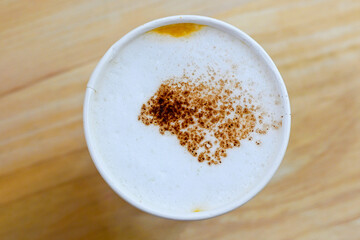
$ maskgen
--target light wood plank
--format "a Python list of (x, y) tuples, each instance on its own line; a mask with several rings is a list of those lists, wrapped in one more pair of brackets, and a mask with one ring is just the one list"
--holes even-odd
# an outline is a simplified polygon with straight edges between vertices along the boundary
[[(360, 39), (360, 2), (356, 0), (255, 0), (194, 1), (156, 0), (145, 1), (57, 0), (45, 1), (1, 0), (0, 8), (0, 239), (235, 239), (280, 239), (284, 240), (333, 239), (360, 239)], [(82, 106), (87, 81), (98, 60), (113, 43), (131, 29), (155, 18), (184, 13), (206, 15), (226, 21), (245, 31), (264, 47), (277, 65), (287, 86), (292, 106), (292, 130), (288, 150), (278, 172), (267, 187), (249, 203), (230, 213), (210, 220), (191, 222), (180, 222), (158, 218), (139, 211), (118, 197), (102, 179), (96, 170), (87, 151), (82, 127)]]

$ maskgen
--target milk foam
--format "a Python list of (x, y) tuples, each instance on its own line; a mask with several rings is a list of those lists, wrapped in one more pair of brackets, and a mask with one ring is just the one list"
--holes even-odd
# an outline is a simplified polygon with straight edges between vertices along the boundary
[[(239, 80), (241, 84), (254, 98), (255, 103), (265, 112), (263, 121), (278, 121), (287, 122), (288, 118), (285, 106), (286, 96), (282, 96), (275, 75), (262, 58), (248, 45), (229, 34), (211, 27), (205, 27), (188, 37), (178, 38), (149, 32), (138, 37), (126, 45), (111, 59), (94, 85), (94, 92), (90, 98), (89, 127), (94, 142), (93, 146), (103, 162), (109, 177), (117, 182), (117, 188), (128, 198), (140, 203), (150, 209), (155, 209), (159, 212), (179, 214), (190, 213), (196, 214), (195, 210), (208, 211), (224, 207), (237, 201), (258, 185), (271, 168), (284, 140), (284, 127), (276, 129), (270, 127), (267, 134), (252, 133), (253, 141), (241, 140), (241, 147), (229, 149), (221, 164), (209, 166), (205, 163), (199, 163), (179, 142), (175, 136), (168, 133), (161, 135), (157, 126), (151, 125), (147, 126), (137, 119), (142, 106), (157, 90), (162, 82), (170, 78), (183, 75), (184, 71), (190, 73), (195, 72), (194, 76), (200, 75), (211, 68), (223, 75), (230, 74)], [(259, 140), (260, 146), (254, 142)]]

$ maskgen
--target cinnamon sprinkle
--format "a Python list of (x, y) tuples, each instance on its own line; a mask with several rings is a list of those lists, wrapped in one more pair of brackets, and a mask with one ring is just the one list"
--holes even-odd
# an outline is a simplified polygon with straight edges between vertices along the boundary
[[(243, 91), (241, 85), (237, 79), (231, 76), (221, 76), (210, 69), (207, 74), (197, 78), (192, 74), (185, 73), (181, 76), (168, 79), (163, 82), (157, 91), (146, 103), (142, 105), (140, 114), (137, 119), (147, 125), (152, 124), (158, 126), (160, 134), (170, 133), (176, 136), (179, 141), (180, 145), (185, 147), (192, 156), (196, 157), (199, 162), (206, 162), (210, 165), (215, 165), (221, 163), (223, 158), (227, 157), (227, 150), (236, 147), (240, 147), (240, 142), (245, 139), (252, 140), (251, 135), (254, 131), (261, 134), (266, 134), (269, 128), (263, 128), (256, 116), (261, 116), (265, 113), (259, 113), (260, 106), (250, 105), (246, 103), (253, 103), (253, 97), (247, 93)], [(282, 126), (278, 121), (274, 128)], [(256, 141), (256, 145), (260, 145), (260, 141)], [(259, 123), (261, 128), (256, 128)]]

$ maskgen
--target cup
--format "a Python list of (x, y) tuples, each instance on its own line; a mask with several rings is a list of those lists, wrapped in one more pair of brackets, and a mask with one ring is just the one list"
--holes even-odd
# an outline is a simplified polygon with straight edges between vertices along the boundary
[[(115, 192), (129, 203), (138, 208), (148, 213), (161, 217), (177, 220), (199, 220), (214, 217), (226, 213), (239, 207), (251, 199), (265, 187), (272, 177), (278, 168), (284, 156), (288, 143), (290, 132), (290, 105), (286, 88), (281, 76), (275, 65), (271, 59), (261, 46), (245, 33), (233, 26), (229, 24), (216, 19), (202, 16), (188, 15), (182, 15), (178, 16), (172, 16), (154, 20), (136, 28), (124, 36), (111, 47), (102, 58), (93, 72), (87, 85), (86, 93), (84, 102), (83, 117), (85, 136), (88, 148), (95, 165), (101, 175), (109, 185)], [(142, 34), (159, 27), (179, 23), (193, 23), (213, 27), (221, 30), (234, 36), (250, 46), (266, 63), (275, 75), (276, 80), (280, 87), (281, 94), (286, 98), (285, 105), (285, 110), (288, 115), (287, 120), (281, 125), (284, 129), (284, 138), (281, 146), (275, 158), (273, 163), (267, 173), (257, 185), (246, 194), (235, 202), (224, 207), (213, 210), (198, 212), (196, 214), (190, 213), (186, 213), (180, 214), (160, 211), (144, 205), (136, 199), (128, 197), (121, 188), (110, 175), (105, 167), (104, 162), (100, 157), (98, 151), (94, 145), (94, 137), (90, 132), (89, 117), (90, 99), (95, 91), (95, 84), (104, 68), (124, 45), (131, 41)]]

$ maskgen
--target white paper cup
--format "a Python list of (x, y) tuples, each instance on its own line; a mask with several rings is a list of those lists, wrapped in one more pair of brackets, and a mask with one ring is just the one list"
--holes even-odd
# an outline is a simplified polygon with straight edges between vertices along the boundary
[[(155, 20), (138, 27), (127, 34), (114, 44), (106, 53), (102, 58), (94, 70), (88, 83), (85, 97), (83, 117), (85, 136), (90, 154), (98, 170), (104, 179), (117, 194), (134, 206), (144, 211), (154, 215), (170, 219), (179, 220), (198, 220), (205, 219), (217, 216), (233, 210), (247, 202), (263, 189), (273, 176), (280, 164), (284, 156), (288, 143), (290, 132), (290, 124), (291, 120), (290, 113), (290, 105), (286, 87), (278, 70), (272, 60), (259, 44), (246, 34), (235, 27), (227, 23), (212, 18), (201, 16), (185, 15), (179, 16), (172, 16)], [(124, 193), (126, 189), (122, 189), (108, 173), (104, 164), (105, 160), (101, 159), (97, 149), (94, 146), (94, 140), (90, 130), (89, 121), (89, 104), (91, 96), (94, 92), (95, 83), (106, 65), (118, 52), (124, 45), (139, 36), (151, 30), (162, 26), (177, 23), (193, 23), (210, 26), (219, 29), (236, 37), (247, 44), (259, 54), (273, 71), (280, 87), (281, 94), (285, 99), (285, 111), (289, 114), (288, 121), (283, 121), (284, 135), (283, 143), (273, 163), (260, 183), (258, 184), (245, 195), (237, 201), (224, 207), (212, 210), (194, 213), (185, 213), (181, 214), (161, 211), (145, 206), (136, 199), (130, 198)]]

